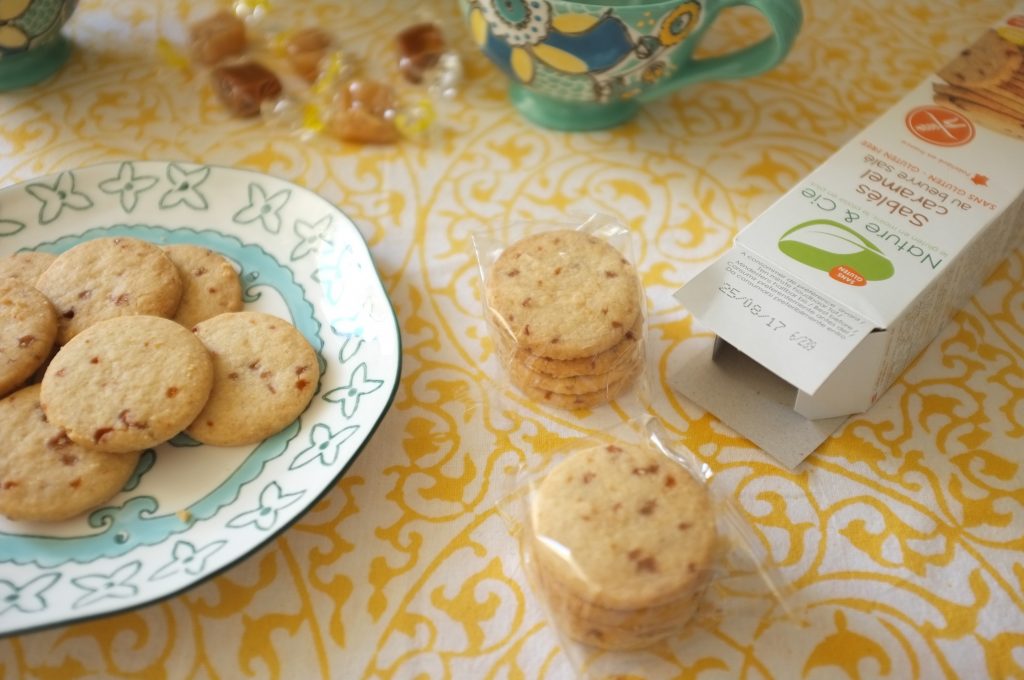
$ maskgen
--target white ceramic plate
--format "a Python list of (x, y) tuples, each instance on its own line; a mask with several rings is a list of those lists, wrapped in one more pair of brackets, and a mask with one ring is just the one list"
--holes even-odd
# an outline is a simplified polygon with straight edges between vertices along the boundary
[(41, 178), (0, 190), (0, 256), (27, 249), (61, 252), (85, 240), (102, 236), (128, 235), (161, 244), (193, 242), (223, 253), (239, 267), (247, 308), (288, 318), (318, 350), (321, 364), (320, 388), (298, 421), (257, 446), (224, 448), (202, 446), (182, 435), (143, 454), (139, 467), (123, 491), (104, 506), (62, 523), (17, 523), (0, 518), (0, 636), (127, 610), (173, 595), (233, 565), (293, 523), (333, 485), (373, 433), (393, 400), (400, 372), (400, 338), (394, 313), (359, 231), (349, 218), (317, 194), (274, 177), (231, 168), (140, 161), (99, 165)]

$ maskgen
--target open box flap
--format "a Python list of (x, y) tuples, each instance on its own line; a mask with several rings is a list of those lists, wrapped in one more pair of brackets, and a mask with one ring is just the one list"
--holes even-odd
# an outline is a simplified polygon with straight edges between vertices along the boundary
[(804, 392), (813, 395), (826, 380), (874, 327), (872, 322), (836, 303), (794, 277), (780, 270), (740, 245), (736, 245), (680, 289), (675, 296), (704, 326), (779, 377)]

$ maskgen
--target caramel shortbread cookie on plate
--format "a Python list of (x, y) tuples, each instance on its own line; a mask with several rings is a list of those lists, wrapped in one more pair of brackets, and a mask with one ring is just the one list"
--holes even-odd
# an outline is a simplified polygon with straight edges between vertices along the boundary
[(0, 513), (12, 520), (41, 521), (60, 521), (77, 515), (110, 499), (122, 489), (137, 465), (139, 453), (108, 453), (81, 446), (70, 440), (64, 430), (48, 421), (40, 405), (40, 385), (35, 385), (21, 389), (0, 401)]
[(48, 297), (59, 315), (58, 343), (64, 344), (84, 329), (101, 320), (130, 315), (150, 315), (169, 318), (175, 314), (182, 295), (182, 282), (176, 266), (157, 245), (129, 237), (107, 237), (84, 242), (59, 255), (36, 282), (36, 287)]
[(594, 355), (615, 346), (633, 326), (640, 311), (640, 294), (638, 278), (633, 267), (620, 252), (605, 240), (579, 231), (557, 230), (529, 236), (506, 248), (495, 262), (488, 276), (486, 290), (487, 304), (500, 330), (515, 347), (546, 358), (564, 360)]
[(90, 326), (61, 348), (48, 367), (42, 381), (41, 404), (48, 418), (54, 425), (64, 429), (71, 440), (94, 449), (118, 453), (145, 449), (167, 441), (191, 423), (206, 403), (213, 385), (213, 364), (209, 353), (191, 331), (168, 319), (151, 316), (131, 316), (105, 320)]
[(189, 328), (202, 321), (222, 313), (239, 311), (243, 308), (242, 290), (238, 275), (231, 263), (223, 256), (207, 248), (191, 244), (175, 244), (164, 246), (163, 250), (177, 267), (183, 281), (183, 292), (174, 320)]
[(21, 251), (0, 259), (0, 279), (7, 278), (14, 278), (29, 284), (33, 286), (44, 270), (49, 267), (56, 258), (54, 254), (41, 251)]
[(308, 405), (317, 387), (319, 370), (316, 352), (302, 334), (288, 322), (268, 314), (257, 312), (236, 312), (222, 314), (200, 323), (194, 329), (196, 337), (207, 347), (214, 359), (215, 378), (212, 393), (206, 406), (187, 430), (187, 434), (205, 444), (228, 446), (250, 444), (264, 439), (278, 432), (294, 421)]
[(0, 279), (0, 396), (6, 395), (27, 381), (49, 356), (57, 334), (58, 321), (55, 311), (45, 296), (30, 285), (13, 278)]

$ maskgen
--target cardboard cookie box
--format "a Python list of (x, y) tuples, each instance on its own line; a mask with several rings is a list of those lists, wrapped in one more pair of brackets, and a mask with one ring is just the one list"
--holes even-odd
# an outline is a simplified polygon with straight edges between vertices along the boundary
[(675, 293), (685, 307), (717, 336), (712, 350), (687, 358), (685, 367), (673, 378), (673, 386), (789, 466), (796, 466), (851, 415), (868, 409), (971, 296), (1024, 235), (1024, 7), (1020, 6), (840, 149), (738, 234), (731, 249)]

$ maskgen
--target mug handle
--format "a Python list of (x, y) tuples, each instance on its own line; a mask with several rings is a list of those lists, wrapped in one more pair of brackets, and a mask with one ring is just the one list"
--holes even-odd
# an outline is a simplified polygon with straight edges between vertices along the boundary
[(656, 99), (683, 86), (709, 80), (721, 80), (751, 77), (771, 69), (781, 62), (788, 53), (801, 28), (803, 16), (800, 0), (726, 0), (715, 12), (704, 30), (711, 27), (721, 9), (738, 6), (748, 6), (757, 10), (766, 18), (772, 31), (772, 35), (748, 47), (720, 56), (702, 59), (688, 59), (680, 68), (679, 73), (637, 96), (643, 101)]

